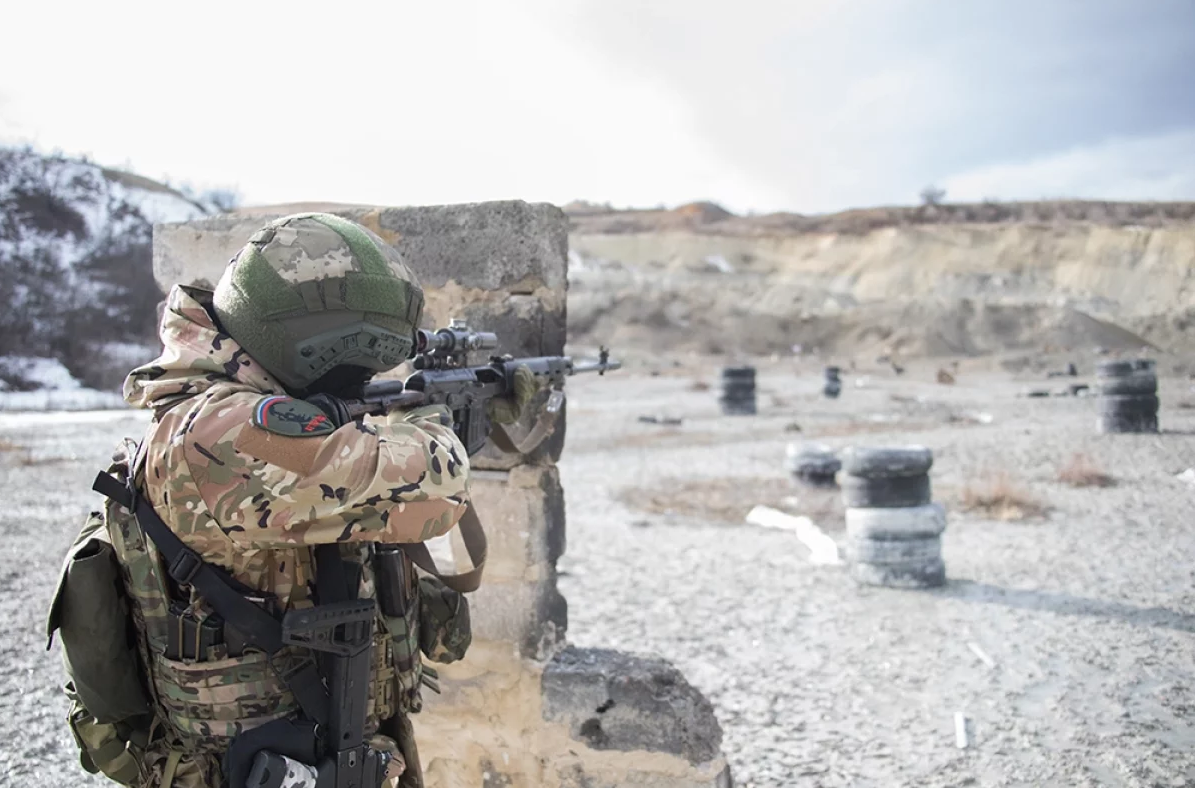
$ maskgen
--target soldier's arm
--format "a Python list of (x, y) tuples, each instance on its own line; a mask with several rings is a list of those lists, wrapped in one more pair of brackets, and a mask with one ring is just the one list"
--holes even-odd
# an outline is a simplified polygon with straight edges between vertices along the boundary
[(466, 451), (435, 409), (393, 413), (383, 420), (366, 424), (353, 422), (337, 428), (320, 418), (318, 409), (301, 401), (241, 392), (205, 403), (184, 434), (184, 455), (205, 507), (221, 528), (234, 541), (261, 547), (353, 541), (418, 542), (447, 533), (464, 513), (468, 491), (469, 466)]

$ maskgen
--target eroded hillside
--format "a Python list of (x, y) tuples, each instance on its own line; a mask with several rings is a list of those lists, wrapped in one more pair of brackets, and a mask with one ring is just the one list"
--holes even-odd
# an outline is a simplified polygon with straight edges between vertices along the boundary
[(570, 322), (579, 343), (602, 338), (635, 346), (652, 340), (666, 347), (699, 352), (788, 352), (795, 346), (828, 354), (967, 355), (1045, 351), (1136, 350), (1146, 343), (1177, 353), (1195, 337), (1195, 206), (1189, 203), (1054, 203), (879, 209), (819, 217), (735, 217), (713, 205), (700, 203), (670, 211), (606, 211), (588, 206), (571, 206)]

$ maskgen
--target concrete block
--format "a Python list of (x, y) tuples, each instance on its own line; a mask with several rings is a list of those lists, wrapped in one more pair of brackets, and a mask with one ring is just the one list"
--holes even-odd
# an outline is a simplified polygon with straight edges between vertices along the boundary
[(525, 465), (508, 472), (476, 472), (471, 480), (471, 495), (487, 534), (489, 546), (486, 580), (531, 580), (537, 573), (528, 570), (541, 564), (554, 564), (565, 550), (565, 517), (563, 492), (555, 466)]
[(679, 756), (694, 765), (710, 762), (720, 757), (722, 732), (709, 701), (695, 688), (690, 685), (676, 668), (664, 660), (602, 649), (583, 649), (568, 647), (557, 654), (546, 666), (543, 676), (544, 719), (567, 725), (573, 738), (594, 750), (605, 750), (661, 752)]
[(497, 579), (488, 580), (469, 597), (474, 637), (490, 640), (499, 640), (514, 643), (525, 658), (543, 659), (563, 640), (567, 627), (567, 602), (557, 589), (555, 566), (545, 563), (529, 567), (529, 573), (540, 578), (533, 581), (505, 581)]

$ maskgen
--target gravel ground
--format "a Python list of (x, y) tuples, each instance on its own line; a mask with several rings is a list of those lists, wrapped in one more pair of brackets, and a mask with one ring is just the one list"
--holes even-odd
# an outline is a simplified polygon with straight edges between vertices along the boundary
[[(761, 370), (761, 415), (721, 418), (712, 391), (695, 390), (695, 378), (679, 370), (657, 378), (633, 373), (573, 380), (568, 447), (561, 467), (568, 499), (569, 549), (561, 563), (574, 643), (658, 653), (672, 660), (712, 699), (725, 731), (725, 745), (739, 786), (1195, 786), (1195, 736), (1190, 715), (1195, 667), (1195, 537), (1195, 488), (1173, 477), (1195, 463), (1195, 410), (1170, 408), (1188, 394), (1185, 381), (1163, 380), (1163, 436), (1096, 436), (1093, 400), (1015, 398), (1022, 385), (1002, 375), (962, 376), (955, 387), (882, 376), (832, 402), (817, 397), (818, 380), (777, 367)], [(42, 622), (61, 556), (94, 498), (87, 489), (119, 437), (140, 433), (143, 414), (0, 414), (0, 459), (7, 504), (0, 513), (0, 649), (6, 668), (0, 682), (0, 785), (58, 786), (109, 785), (82, 775), (66, 728), (57, 653), (45, 653)], [(832, 444), (919, 442), (935, 449), (934, 496), (952, 509), (943, 547), (951, 582), (944, 589), (920, 592), (857, 588), (840, 568), (811, 566), (793, 536), (735, 524), (737, 513), (784, 490), (783, 451), (786, 442), (809, 438)], [(1050, 509), (1044, 517), (1020, 522), (993, 521), (956, 511), (966, 486), (1001, 476)], [(1114, 487), (1074, 489), (1057, 482), (1057, 471), (1077, 451), (1118, 479)], [(840, 516), (822, 495), (802, 498), (822, 528), (841, 539)], [(953, 716), (960, 711), (970, 719), (971, 747), (955, 749)], [(637, 415), (681, 415), (679, 428), (639, 423)]]
[[(561, 468), (568, 501), (568, 546), (561, 585), (570, 603), (570, 637), (575, 643), (658, 653), (672, 660), (712, 699), (725, 732), (724, 745), (739, 786), (1195, 786), (1192, 683), (1195, 679), (1195, 488), (1173, 477), (1195, 463), (1195, 410), (1165, 408), (1189, 395), (1187, 381), (1164, 380), (1161, 436), (1096, 435), (1094, 399), (1017, 399), (1024, 384), (993, 373), (947, 386), (885, 376), (832, 402), (817, 397), (818, 380), (776, 369), (760, 373), (761, 414), (754, 418), (719, 416), (713, 391), (695, 391), (692, 376), (618, 377), (574, 381), (567, 451)], [(690, 500), (703, 481), (749, 508), (783, 480), (784, 444), (807, 438), (839, 447), (865, 443), (921, 443), (935, 450), (934, 497), (952, 509), (943, 547), (950, 583), (938, 591), (901, 591), (856, 587), (841, 568), (812, 566), (793, 536), (704, 518)], [(964, 489), (998, 477), (1049, 508), (1045, 517), (1021, 522), (994, 521), (956, 511)], [(1057, 482), (1058, 469), (1078, 452), (1117, 479), (1115, 487), (1074, 489)], [(833, 537), (843, 538), (840, 517), (814, 505), (813, 516)], [(636, 416), (661, 413), (686, 419), (673, 429), (638, 423)], [(969, 718), (970, 748), (955, 748), (954, 713)], [(646, 488), (657, 496), (652, 507), (632, 508)], [(713, 516), (724, 515), (726, 503), (701, 499)], [(675, 511), (660, 510), (671, 489), (677, 491)]]

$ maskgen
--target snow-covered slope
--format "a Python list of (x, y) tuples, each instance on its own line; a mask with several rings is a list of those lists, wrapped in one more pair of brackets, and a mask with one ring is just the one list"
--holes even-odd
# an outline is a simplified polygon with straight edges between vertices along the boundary
[(205, 209), (182, 194), (147, 179), (103, 168), (93, 163), (61, 157), (44, 156), (29, 150), (0, 150), (0, 204), (10, 215), (0, 220), (0, 264), (17, 254), (28, 254), (40, 249), (54, 251), (63, 264), (73, 267), (107, 239), (145, 232), (143, 228), (158, 223), (190, 220), (207, 214)]
[[(101, 167), (88, 161), (41, 155), (29, 149), (0, 149), (0, 357), (44, 358), (61, 365), (68, 376), (95, 388), (115, 390), (132, 354), (142, 361), (153, 357), (155, 310), (161, 295), (152, 277), (152, 224), (193, 219), (213, 212), (209, 207), (150, 179)], [(140, 353), (110, 352), (113, 348), (141, 347)], [(7, 380), (15, 384), (19, 376), (10, 369)]]

